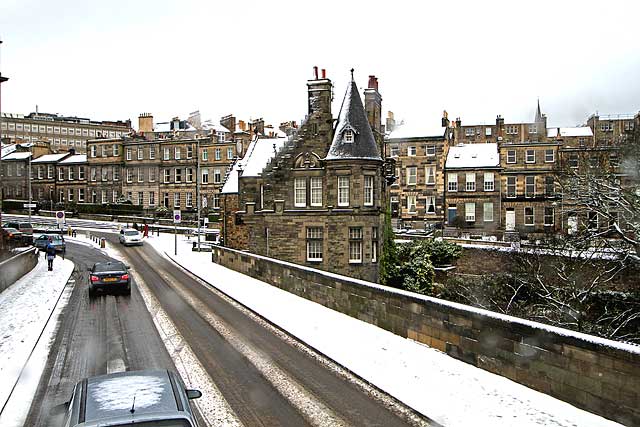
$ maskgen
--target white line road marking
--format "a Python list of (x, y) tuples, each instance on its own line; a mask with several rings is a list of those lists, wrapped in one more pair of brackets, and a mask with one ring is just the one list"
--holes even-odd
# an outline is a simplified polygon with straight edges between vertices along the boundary
[(163, 342), (179, 373), (188, 386), (198, 388), (203, 394), (203, 398), (194, 401), (208, 426), (240, 427), (242, 424), (219, 390), (212, 381), (190, 347), (184, 340), (167, 314), (161, 307), (158, 301), (148, 288), (143, 279), (136, 274), (134, 279)]

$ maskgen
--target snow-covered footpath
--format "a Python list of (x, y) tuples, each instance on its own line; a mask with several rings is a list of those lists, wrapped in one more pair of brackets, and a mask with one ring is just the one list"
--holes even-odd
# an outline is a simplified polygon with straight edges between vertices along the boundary
[[(7, 289), (0, 294), (0, 425), (4, 427), (22, 426), (47, 358), (51, 344), (55, 336), (55, 320), (64, 305), (68, 296), (65, 287), (73, 271), (74, 265), (71, 261), (56, 257), (53, 271), (48, 271), (46, 259), (40, 255), (36, 267)], [(47, 328), (43, 330), (49, 318), (53, 318)], [(12, 394), (19, 397), (7, 402)]]
[(497, 375), (487, 372), (455, 359), (439, 351), (337, 312), (211, 262), (211, 253), (191, 252), (192, 240), (179, 235), (178, 256), (174, 256), (174, 237), (169, 234), (149, 238), (146, 242), (185, 268), (296, 337), (409, 406), (446, 426), (556, 426), (607, 427), (620, 425)]

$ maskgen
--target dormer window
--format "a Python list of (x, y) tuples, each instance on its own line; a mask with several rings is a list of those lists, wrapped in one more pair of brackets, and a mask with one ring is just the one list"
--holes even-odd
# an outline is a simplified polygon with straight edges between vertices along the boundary
[(344, 134), (344, 142), (347, 143), (353, 143), (353, 137), (354, 139), (353, 131), (351, 130), (346, 130)]

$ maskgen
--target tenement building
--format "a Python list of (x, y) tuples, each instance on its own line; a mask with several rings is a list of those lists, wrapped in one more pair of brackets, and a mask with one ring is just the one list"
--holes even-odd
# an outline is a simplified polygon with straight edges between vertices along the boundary
[(114, 138), (123, 136), (131, 132), (131, 124), (130, 120), (122, 121), (97, 121), (83, 118), (46, 113), (41, 113), (36, 111), (26, 115), (21, 114), (3, 113), (1, 127), (3, 138), (8, 138), (11, 143), (25, 143), (40, 141), (46, 141), (50, 146), (52, 151), (67, 151), (72, 148), (78, 153), (85, 153), (87, 140), (98, 138)]
[(395, 219), (400, 218), (404, 227), (419, 228), (428, 228), (441, 223), (444, 212), (444, 165), (449, 144), (447, 129), (449, 124), (446, 111), (440, 124), (436, 123), (431, 127), (417, 124), (396, 124), (390, 111), (387, 119), (386, 156), (390, 157), (395, 160), (395, 182), (389, 187), (391, 216)]
[(372, 101), (366, 104), (372, 111), (366, 111), (354, 80), (349, 83), (335, 126), (331, 110), (332, 83), (323, 73), (319, 78), (316, 70), (316, 77), (308, 82), (308, 116), (296, 132), (287, 138), (268, 139), (255, 136), (243, 159), (236, 164), (223, 190), (223, 205), (225, 220), (224, 238), (227, 246), (370, 281), (378, 281), (378, 267), (386, 194), (383, 159), (380, 151), (382, 140), (374, 135), (382, 135), (380, 103), (376, 77), (370, 78), (367, 90)]

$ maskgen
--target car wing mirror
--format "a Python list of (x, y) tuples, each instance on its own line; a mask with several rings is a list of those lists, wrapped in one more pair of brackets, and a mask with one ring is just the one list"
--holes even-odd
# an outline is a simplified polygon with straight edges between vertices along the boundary
[(67, 401), (67, 402), (54, 406), (50, 409), (49, 414), (52, 416), (58, 416), (64, 414), (67, 410), (70, 404), (70, 401)]
[(186, 389), (186, 394), (189, 400), (190, 399), (197, 399), (201, 397), (202, 396), (202, 392), (200, 390), (194, 389)]

